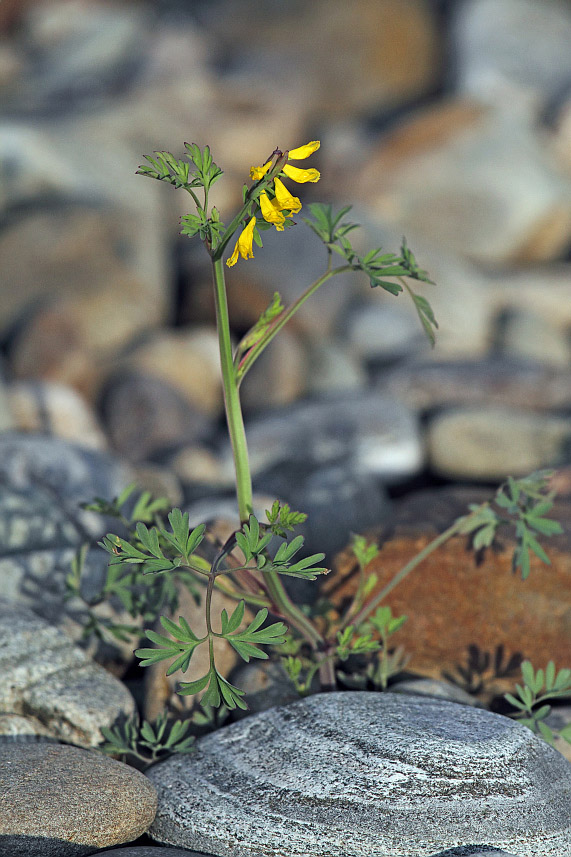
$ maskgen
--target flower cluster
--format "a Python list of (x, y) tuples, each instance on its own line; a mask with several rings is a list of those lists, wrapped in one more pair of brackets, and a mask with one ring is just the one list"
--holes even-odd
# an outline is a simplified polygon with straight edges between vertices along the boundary
[[(256, 182), (263, 181), (269, 171), (285, 160), (285, 162), (273, 179), (273, 187), (268, 186), (260, 193), (258, 201), (261, 214), (265, 221), (275, 226), (277, 231), (283, 231), (286, 218), (298, 213), (302, 207), (299, 198), (291, 194), (278, 176), (282, 174), (298, 183), (317, 182), (321, 176), (317, 169), (301, 169), (291, 165), (289, 161), (304, 160), (320, 147), (320, 141), (313, 141), (305, 145), (283, 153), (275, 151), (276, 161), (273, 156), (262, 166), (255, 166), (250, 169), (250, 177)], [(254, 232), (257, 220), (256, 216), (252, 216), (238, 238), (232, 254), (226, 263), (228, 267), (235, 265), (240, 255), (243, 259), (253, 258), (253, 250)]]

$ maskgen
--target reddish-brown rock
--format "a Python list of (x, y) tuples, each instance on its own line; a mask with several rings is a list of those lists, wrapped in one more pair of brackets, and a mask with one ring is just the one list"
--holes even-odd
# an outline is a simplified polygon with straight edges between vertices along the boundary
[[(430, 556), (390, 593), (386, 600), (395, 615), (407, 614), (408, 620), (394, 638), (394, 645), (402, 645), (411, 657), (408, 669), (423, 675), (440, 678), (445, 673), (457, 674), (457, 666), (466, 666), (469, 646), (476, 646), (481, 653), (489, 652), (492, 660), (498, 646), (504, 646), (504, 659), (518, 652), (530, 659), (537, 670), (553, 658), (558, 668), (570, 666), (571, 642), (571, 543), (569, 533), (542, 540), (552, 564), (548, 567), (533, 558), (531, 573), (526, 581), (511, 571), (512, 541), (507, 531), (501, 534), (493, 548), (475, 556), (465, 536), (454, 537)], [(390, 527), (370, 534), (383, 548), (368, 570), (378, 575), (377, 592), (410, 560), (467, 509), (468, 503), (486, 500), (493, 492), (464, 488), (446, 488), (419, 494), (402, 505)], [(336, 572), (327, 578), (323, 591), (337, 606), (353, 594), (357, 580), (356, 565), (349, 550), (337, 556)], [(511, 678), (500, 681), (493, 678), (488, 670), (483, 696), (488, 699), (519, 680), (519, 670)], [(559, 500), (550, 514), (568, 530), (571, 519), (571, 501)]]

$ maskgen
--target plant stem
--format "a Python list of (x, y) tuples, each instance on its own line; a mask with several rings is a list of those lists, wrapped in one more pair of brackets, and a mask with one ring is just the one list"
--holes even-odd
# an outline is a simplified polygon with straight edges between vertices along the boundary
[(384, 586), (382, 590), (353, 617), (353, 624), (358, 627), (381, 603), (392, 590), (412, 571), (425, 559), (449, 539), (462, 531), (469, 519), (480, 513), (484, 507), (489, 506), (487, 501), (468, 515), (461, 517), (432, 541), (396, 574), (389, 583)]
[(214, 292), (224, 398), (227, 422), (234, 458), (236, 477), (236, 488), (240, 519), (242, 523), (247, 522), (252, 511), (252, 487), (244, 425), (233, 363), (227, 299), (222, 259), (213, 259)]
[[(213, 259), (213, 274), (217, 324), (226, 415), (235, 464), (236, 478), (236, 490), (240, 519), (242, 523), (247, 522), (252, 511), (252, 485), (245, 432), (232, 354), (228, 309), (223, 264), (221, 258)], [(325, 644), (324, 639), (311, 622), (291, 600), (285, 590), (276, 571), (264, 572), (264, 581), (277, 612), (302, 634), (314, 650), (322, 651)], [(334, 675), (332, 666), (324, 662), (322, 680), (326, 686), (334, 686)]]
[(332, 269), (328, 268), (326, 272), (309, 286), (296, 301), (275, 320), (261, 339), (249, 350), (240, 363), (237, 369), (237, 380), (239, 385), (243, 378), (256, 360), (277, 334), (315, 291), (328, 280), (337, 274), (353, 270), (352, 266), (348, 265)]

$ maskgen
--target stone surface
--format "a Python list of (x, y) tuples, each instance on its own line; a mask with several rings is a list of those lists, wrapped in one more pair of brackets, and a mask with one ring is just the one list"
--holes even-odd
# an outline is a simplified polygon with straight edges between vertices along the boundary
[[(551, 658), (559, 667), (568, 663), (571, 607), (570, 502), (561, 500), (557, 502), (548, 516), (561, 522), (565, 534), (541, 540), (552, 564), (549, 568), (532, 558), (530, 576), (524, 581), (510, 570), (514, 544), (511, 530), (500, 530), (494, 547), (478, 557), (470, 550), (465, 537), (454, 537), (432, 554), (391, 592), (388, 600), (394, 615), (408, 615), (408, 620), (394, 637), (394, 644), (403, 646), (410, 659), (407, 668), (413, 672), (439, 679), (448, 674), (485, 702), (513, 688), (521, 676), (518, 668), (505, 678), (495, 673), (494, 662), (499, 647), (503, 649), (502, 666), (517, 653), (531, 660), (535, 667), (545, 666)], [(470, 503), (480, 503), (492, 498), (491, 489), (443, 488), (421, 492), (404, 499), (396, 506), (392, 523), (367, 534), (381, 546), (381, 552), (368, 568), (379, 576), (373, 594), (390, 581), (400, 569), (467, 510)], [(359, 574), (352, 553), (348, 550), (337, 557), (332, 574), (323, 583), (322, 592), (339, 610), (352, 598)], [(469, 646), (481, 658), (488, 657), (489, 665), (481, 672), (474, 670), (470, 683), (462, 679), (457, 668), (466, 668)]]
[(568, 83), (571, 67), (568, 46), (571, 39), (571, 14), (567, 3), (556, 0), (538, 3), (533, 0), (471, 0), (454, 8), (452, 32), (456, 62), (457, 87), (462, 91), (509, 111), (515, 108), (535, 110), (557, 95)]
[[(97, 496), (113, 500), (132, 480), (132, 475), (122, 463), (108, 455), (69, 444), (60, 439), (12, 434), (5, 434), (0, 437), (0, 575), (2, 595), (31, 608), (45, 619), (63, 628), (77, 640), (81, 637), (81, 606), (72, 601), (64, 604), (65, 579), (70, 570), (70, 563), (80, 545), (86, 542), (94, 542), (110, 529), (110, 522), (80, 508), (80, 503), (89, 502)], [(102, 550), (96, 548), (89, 551), (86, 558), (85, 596), (94, 596), (104, 579), (107, 558)]]
[(455, 123), (450, 122), (448, 105), (439, 104), (404, 122), (382, 140), (361, 171), (359, 194), (376, 212), (410, 236), (419, 236), (436, 245), (489, 266), (503, 266), (557, 259), (565, 254), (571, 235), (571, 215), (569, 179), (559, 171), (554, 160), (545, 150), (539, 137), (523, 121), (477, 106), (466, 105)]
[(34, 382), (22, 382), (10, 384), (7, 394), (16, 429), (20, 431), (52, 435), (91, 449), (106, 450), (107, 442), (92, 410), (82, 396), (72, 388), (62, 384), (38, 381)]
[(48, 743), (30, 744), (3, 744), (0, 762), (0, 853), (12, 857), (69, 857), (92, 854), (96, 849), (131, 841), (146, 831), (155, 815), (157, 803), (156, 793), (148, 779), (136, 770), (93, 751)]
[(364, 361), (390, 361), (403, 358), (429, 348), (428, 341), (418, 321), (418, 317), (408, 311), (408, 307), (403, 306), (403, 302), (383, 300), (382, 302), (368, 302), (350, 308), (344, 320), (346, 341), (351, 352)]
[(546, 411), (571, 407), (571, 391), (569, 383), (568, 372), (564, 369), (506, 357), (495, 356), (487, 359), (422, 363), (414, 361), (386, 372), (378, 378), (378, 387), (381, 393), (397, 397), (410, 407), (422, 411), (427, 411), (453, 405), (490, 406), (521, 408), (531, 411)]
[(311, 367), (303, 341), (290, 330), (286, 328), (276, 338), (247, 373), (241, 386), (241, 397), (244, 413), (289, 405), (304, 397), (307, 386), (307, 379), (311, 372)]
[(419, 679), (409, 679), (398, 681), (390, 686), (386, 691), (398, 694), (426, 696), (445, 700), (465, 705), (476, 706), (478, 703), (474, 696), (469, 694), (457, 686), (446, 681), (442, 681), (434, 679), (417, 678)]
[(441, 701), (367, 693), (331, 693), (312, 697), (247, 718), (200, 740), (192, 757), (172, 758), (147, 771), (159, 794), (159, 809), (149, 834), (159, 842), (192, 848), (207, 848), (223, 857), (334, 856), (419, 857), (452, 847), (481, 842), (528, 857), (567, 857), (571, 842), (569, 812), (571, 769), (565, 760), (523, 726), (493, 713)]
[(416, 473), (423, 462), (423, 452), (417, 425), (411, 412), (394, 399), (384, 398), (378, 394), (366, 392), (342, 397), (332, 397), (309, 403), (302, 403), (281, 411), (274, 411), (246, 421), (246, 431), (253, 475), (286, 462), (289, 466), (318, 467), (342, 462), (358, 473), (365, 473), (396, 481)]
[(32, 717), (13, 714), (0, 714), (0, 738), (20, 741), (33, 740), (56, 740), (50, 730), (43, 725), (38, 719)]
[(557, 326), (529, 312), (523, 311), (515, 311), (503, 319), (502, 329), (497, 344), (502, 353), (513, 356), (551, 365), (560, 366), (568, 375), (568, 368), (571, 362), (571, 348), (568, 335), (564, 331), (560, 331)]
[(451, 478), (465, 480), (500, 481), (508, 476), (518, 477), (543, 468), (556, 466), (569, 462), (569, 443), (571, 439), (571, 420), (566, 417), (554, 416), (495, 406), (482, 405), (478, 407), (453, 408), (433, 418), (429, 424), (427, 438), (430, 466), (439, 474)]
[[(219, 3), (212, 4), (210, 25), (227, 49), (233, 51), (239, 71), (255, 70), (272, 76), (278, 74), (284, 91), (291, 92), (315, 114), (323, 118), (354, 116), (389, 109), (399, 103), (414, 99), (431, 90), (438, 81), (441, 58), (435, 17), (429, 4), (419, 0), (358, 0), (350, 8), (343, 5), (333, 7), (325, 0), (316, 0), (309, 6), (297, 1), (282, 9), (261, 8), (251, 0), (242, 0), (224, 8), (231, 18), (224, 26)], [(256, 33), (252, 34), (245, 22), (256, 16)], [(338, 59), (333, 65), (329, 58), (332, 50)], [(321, 35), (319, 45), (313, 37), (318, 30)], [(248, 39), (248, 50), (238, 50)], [(283, 44), (288, 44), (287, 55), (283, 53)]]
[(202, 852), (191, 851), (174, 848), (155, 846), (133, 846), (129, 847), (106, 850), (105, 854), (115, 857), (211, 857), (211, 855), (206, 855)]
[(215, 328), (204, 327), (198, 328), (158, 333), (130, 353), (127, 364), (133, 371), (159, 379), (178, 391), (191, 406), (211, 417), (218, 417), (222, 412), (223, 408), (218, 339)]
[(101, 406), (102, 420), (112, 447), (131, 462), (143, 462), (203, 439), (212, 429), (207, 415), (191, 403), (175, 388), (164, 380), (147, 373), (130, 371), (118, 371), (110, 376), (101, 391)]
[(134, 700), (125, 686), (100, 666), (96, 664), (61, 631), (48, 623), (31, 611), (4, 598), (0, 602), (0, 713), (31, 716), (42, 723), (52, 737), (84, 746), (96, 746), (103, 739), (99, 728), (111, 726), (119, 716), (131, 716), (135, 710)]

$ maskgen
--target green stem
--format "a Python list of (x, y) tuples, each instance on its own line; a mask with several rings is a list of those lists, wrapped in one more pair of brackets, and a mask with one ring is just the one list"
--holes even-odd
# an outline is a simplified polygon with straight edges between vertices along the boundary
[[(215, 300), (225, 407), (228, 427), (235, 462), (237, 499), (241, 523), (247, 522), (252, 511), (252, 485), (244, 426), (232, 355), (228, 309), (222, 258), (213, 258), (213, 272)], [(324, 639), (310, 621), (289, 598), (276, 572), (271, 571), (264, 573), (264, 580), (269, 594), (278, 613), (300, 632), (314, 650), (321, 651), (325, 643)], [(322, 678), (326, 686), (333, 686), (334, 676), (331, 668), (325, 663)]]
[(256, 345), (251, 348), (241, 362), (236, 373), (238, 386), (255, 361), (270, 343), (277, 334), (315, 291), (328, 280), (337, 274), (353, 270), (352, 266), (348, 265), (333, 269), (329, 269), (309, 286), (295, 302), (276, 319)]
[(358, 627), (381, 603), (392, 590), (412, 571), (425, 559), (449, 539), (453, 536), (461, 532), (470, 518), (481, 512), (484, 507), (488, 506), (490, 502), (485, 502), (470, 514), (459, 519), (431, 542), (397, 573), (387, 585), (353, 617), (353, 624)]
[(237, 497), (241, 523), (247, 522), (252, 511), (252, 486), (249, 465), (246, 438), (233, 361), (227, 298), (222, 259), (213, 259), (214, 292), (224, 398), (228, 429), (232, 447), (235, 466)]

